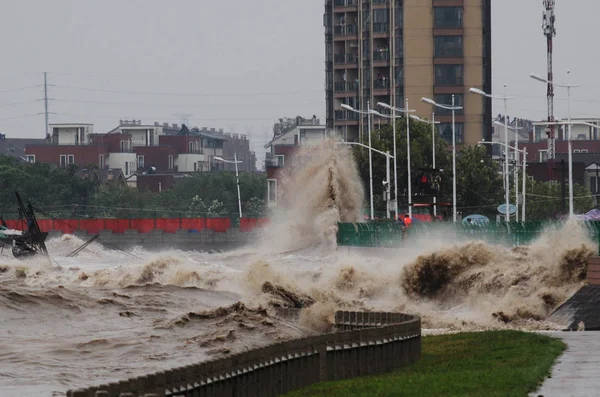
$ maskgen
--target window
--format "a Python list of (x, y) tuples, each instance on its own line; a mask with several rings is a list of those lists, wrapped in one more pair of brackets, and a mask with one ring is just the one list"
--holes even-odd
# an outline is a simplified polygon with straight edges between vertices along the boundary
[(539, 150), (539, 162), (544, 162), (548, 160), (548, 151), (546, 150)]
[(577, 149), (576, 149), (572, 152), (576, 154), (581, 153), (581, 150)]
[(60, 167), (61, 167), (65, 168), (67, 164), (67, 156), (65, 155), (60, 155)]
[(26, 155), (25, 158), (28, 163), (35, 163), (35, 155)]
[[(444, 140), (450, 144), (452, 144), (452, 123), (442, 123), (437, 125), (438, 133), (440, 138)], [(455, 123), (455, 127), (456, 134), (455, 138), (456, 144), (462, 144), (464, 141), (464, 123)]]
[(194, 151), (194, 142), (189, 142), (189, 153), (193, 153)]
[(463, 65), (435, 65), (435, 85), (440, 86), (463, 86)]
[(463, 36), (435, 36), (435, 57), (439, 57), (446, 58), (451, 57), (458, 58), (463, 57)]
[(68, 160), (67, 162), (70, 166), (70, 164), (74, 164), (75, 163), (74, 159), (74, 155), (70, 154), (68, 156)]
[(277, 200), (277, 180), (275, 179), (268, 179), (268, 203), (275, 203)]
[(278, 167), (282, 167), (284, 166), (285, 156), (283, 155), (277, 155), (275, 156), (276, 160), (276, 164)]
[(126, 150), (127, 144), (126, 146), (126, 141), (120, 141), (120, 146), (121, 152), (125, 152)]
[(145, 167), (144, 162), (144, 156), (138, 156), (138, 169), (143, 169)]
[(434, 28), (461, 28), (463, 25), (463, 8), (454, 6), (452, 7), (434, 7)]
[(125, 162), (125, 176), (128, 176), (129, 174), (129, 162)]
[(198, 163), (194, 162), (194, 172), (198, 171), (197, 164)]
[(172, 170), (174, 167), (174, 160), (172, 155), (169, 155), (168, 162), (169, 160), (169, 170)]
[(100, 155), (99, 158), (99, 162), (101, 170), (102, 168), (103, 170), (105, 166), (105, 162), (104, 155)]
[(588, 153), (588, 149), (581, 149), (581, 153)]
[[(454, 95), (454, 102), (455, 106), (464, 107), (464, 94), (436, 94), (434, 99), (436, 103), (451, 106), (452, 104), (452, 96)], [(436, 116), (447, 116), (452, 114), (452, 111), (450, 110), (440, 108), (436, 108), (435, 111)], [(464, 114), (464, 109), (454, 111), (456, 115), (460, 115)]]
[(600, 178), (594, 177), (590, 177), (590, 192), (594, 194), (598, 194), (598, 183), (597, 183)]

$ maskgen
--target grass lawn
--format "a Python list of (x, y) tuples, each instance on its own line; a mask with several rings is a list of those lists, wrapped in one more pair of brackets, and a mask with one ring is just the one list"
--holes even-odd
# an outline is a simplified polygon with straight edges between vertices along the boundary
[(529, 392), (534, 391), (550, 372), (553, 363), (566, 347), (562, 341), (537, 334), (512, 331), (494, 331), (487, 332), (423, 337), (422, 342), (422, 358), (418, 363), (386, 374), (318, 384), (287, 394), (286, 397), (313, 396), (362, 396), (366, 397), (381, 396), (446, 396), (527, 396)]

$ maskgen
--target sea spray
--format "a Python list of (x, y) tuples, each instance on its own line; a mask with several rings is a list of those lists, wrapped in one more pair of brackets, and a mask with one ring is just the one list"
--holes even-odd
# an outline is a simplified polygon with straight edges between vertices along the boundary
[(278, 211), (273, 214), (270, 226), (262, 237), (262, 248), (267, 252), (278, 252), (295, 251), (309, 247), (322, 246), (335, 249), (338, 222), (361, 222), (364, 191), (358, 175), (357, 167), (352, 154), (347, 148), (335, 144), (334, 140), (324, 140), (318, 144), (304, 145), (290, 158), (286, 160), (286, 167), (281, 171), (278, 179), (280, 196)]

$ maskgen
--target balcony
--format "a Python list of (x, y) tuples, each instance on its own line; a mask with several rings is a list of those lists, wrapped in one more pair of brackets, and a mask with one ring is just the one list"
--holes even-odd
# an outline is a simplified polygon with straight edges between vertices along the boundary
[(390, 79), (388, 78), (381, 78), (374, 81), (374, 90), (389, 90), (390, 88)]
[(359, 88), (357, 83), (355, 82), (336, 82), (335, 85), (335, 91), (338, 92), (350, 92), (357, 91)]
[(339, 7), (353, 7), (357, 6), (357, 0), (334, 0), (334, 7), (338, 8)]
[(373, 23), (373, 34), (388, 34), (390, 30), (390, 27), (388, 23)]
[(353, 53), (338, 53), (337, 55), (336, 53), (334, 58), (336, 64), (354, 64), (358, 62), (358, 55)]
[(335, 119), (338, 121), (350, 121), (359, 120), (359, 114), (351, 111), (341, 110), (337, 110), (333, 113), (335, 113)]
[(341, 25), (335, 26), (334, 33), (337, 36), (348, 36), (357, 35), (358, 31), (358, 29), (357, 25), (352, 24), (350, 25)]
[(267, 156), (265, 160), (265, 164), (266, 168), (282, 168), (283, 166), (283, 157), (281, 156)]
[(373, 52), (373, 61), (376, 62), (389, 62), (390, 60), (390, 56), (389, 49), (385, 48), (387, 49), (384, 49)]

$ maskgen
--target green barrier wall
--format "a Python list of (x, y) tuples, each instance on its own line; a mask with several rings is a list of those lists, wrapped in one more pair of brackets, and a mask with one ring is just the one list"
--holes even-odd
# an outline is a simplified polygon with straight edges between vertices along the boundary
[[(547, 221), (547, 222), (509, 223), (492, 223), (485, 225), (472, 225), (466, 226), (461, 223), (454, 224), (450, 223), (416, 223), (404, 233), (402, 223), (390, 222), (338, 223), (337, 246), (376, 247), (400, 248), (414, 241), (426, 238), (450, 238), (455, 241), (479, 240), (492, 244), (514, 247), (530, 244), (540, 236), (544, 230), (564, 227), (564, 222)], [(591, 221), (589, 222), (580, 222), (585, 229), (590, 239), (597, 242), (600, 240), (600, 221)]]

